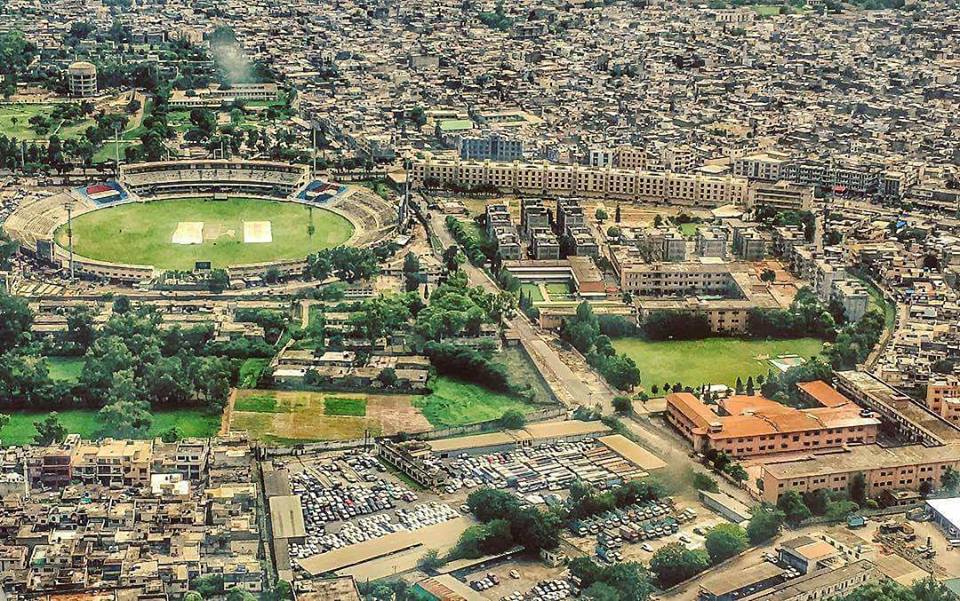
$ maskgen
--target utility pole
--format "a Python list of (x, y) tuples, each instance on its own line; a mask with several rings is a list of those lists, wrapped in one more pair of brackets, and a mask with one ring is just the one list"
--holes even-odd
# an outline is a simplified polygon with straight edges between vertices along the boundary
[(316, 139), (316, 127), (311, 122), (312, 140), (312, 169), (313, 171), (311, 179), (316, 179), (316, 156), (317, 152)]

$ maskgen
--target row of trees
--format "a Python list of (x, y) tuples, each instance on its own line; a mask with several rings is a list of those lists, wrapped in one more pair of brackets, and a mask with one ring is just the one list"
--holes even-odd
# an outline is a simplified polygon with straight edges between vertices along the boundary
[(371, 278), (380, 272), (379, 263), (388, 257), (391, 253), (384, 255), (386, 247), (380, 247), (385, 250), (339, 246), (329, 249), (324, 249), (315, 254), (308, 256), (304, 276), (311, 279), (324, 280), (334, 275), (344, 281), (352, 283)]
[[(35, 341), (30, 332), (34, 317), (23, 300), (0, 293), (0, 410), (29, 411), (83, 407), (99, 408), (104, 429), (114, 435), (133, 436), (149, 430), (151, 409), (196, 406), (219, 410), (225, 403), (231, 383), (237, 379), (242, 361), (251, 356), (270, 356), (272, 348), (265, 344), (221, 342), (213, 341), (213, 327), (204, 326), (183, 330), (176, 328), (166, 331), (160, 330), (161, 318), (152, 308), (131, 309), (126, 297), (115, 299), (114, 314), (99, 330), (94, 326), (93, 313), (85, 308), (74, 309), (68, 316), (67, 331), (62, 342)], [(84, 364), (77, 383), (72, 385), (51, 380), (42, 355), (50, 350), (84, 356)]]
[(640, 383), (640, 372), (634, 361), (626, 355), (616, 352), (608, 336), (601, 333), (600, 322), (588, 302), (584, 301), (577, 308), (575, 315), (564, 320), (561, 325), (560, 337), (585, 355), (587, 362), (598, 371), (612, 386), (625, 391), (631, 390)]

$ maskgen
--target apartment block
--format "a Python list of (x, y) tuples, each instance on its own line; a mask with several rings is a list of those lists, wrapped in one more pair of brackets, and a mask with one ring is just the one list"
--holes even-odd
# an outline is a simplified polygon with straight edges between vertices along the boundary
[(749, 187), (746, 202), (746, 206), (751, 209), (758, 207), (768, 207), (781, 210), (789, 210), (808, 211), (812, 209), (814, 197), (814, 186), (796, 184), (781, 180), (774, 183), (759, 181), (752, 181)]
[(409, 177), (411, 181), (426, 187), (454, 184), (468, 189), (487, 186), (541, 195), (575, 195), (668, 203), (687, 206), (714, 207), (726, 204), (742, 204), (747, 198), (747, 180), (741, 177), (649, 171), (546, 163), (535, 163), (451, 160), (429, 158), (412, 161)]

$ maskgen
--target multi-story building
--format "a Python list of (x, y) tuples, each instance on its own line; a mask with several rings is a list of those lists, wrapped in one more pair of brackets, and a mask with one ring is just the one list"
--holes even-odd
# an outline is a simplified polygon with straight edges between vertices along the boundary
[(64, 487), (73, 479), (73, 456), (80, 443), (80, 435), (70, 434), (61, 444), (37, 448), (27, 456), (27, 475), (30, 486), (57, 489)]
[(716, 411), (690, 393), (672, 393), (667, 396), (667, 417), (669, 422), (690, 440), (695, 450), (701, 452), (710, 449), (725, 452), (734, 457), (744, 457), (875, 443), (880, 423), (876, 418), (862, 415), (859, 407), (845, 398), (843, 403), (800, 410), (757, 396), (736, 395), (720, 401)]
[(869, 372), (853, 370), (835, 372), (838, 390), (862, 406), (868, 408), (894, 427), (899, 437), (907, 441), (919, 443), (929, 447), (958, 444), (960, 440), (960, 427), (945, 421), (942, 417), (881, 380)]
[(723, 229), (716, 227), (703, 227), (697, 230), (696, 243), (696, 251), (698, 256), (703, 257), (709, 257), (722, 258), (726, 257), (726, 251), (728, 238), (727, 234)]
[(589, 228), (585, 227), (573, 227), (567, 229), (566, 235), (571, 242), (571, 246), (570, 250), (572, 255), (577, 256), (597, 257), (599, 254), (599, 246), (593, 236)]
[(789, 159), (787, 155), (771, 152), (746, 155), (734, 161), (733, 171), (735, 175), (754, 180), (776, 181), (781, 179), (783, 167)]
[(925, 401), (928, 408), (946, 421), (960, 426), (960, 378), (953, 375), (943, 375), (937, 374), (928, 381)]
[(560, 258), (560, 246), (556, 236), (548, 229), (540, 229), (534, 231), (530, 239), (530, 253), (532, 257), (537, 260), (555, 260)]
[(466, 160), (487, 160), (509, 162), (523, 160), (523, 141), (518, 139), (510, 138), (498, 133), (491, 133), (483, 137), (467, 136), (460, 136), (458, 143), (458, 150), (460, 158)]
[(563, 235), (570, 229), (582, 227), (586, 224), (586, 217), (582, 208), (578, 200), (572, 199), (558, 198), (556, 204), (555, 215), (558, 235)]
[(489, 186), (531, 194), (598, 196), (623, 200), (642, 200), (690, 206), (714, 207), (726, 204), (743, 204), (747, 194), (747, 179), (734, 176), (719, 176), (695, 173), (660, 172), (575, 165), (560, 165), (548, 163), (495, 162), (487, 161), (482, 162), (428, 158), (414, 160), (411, 165), (410, 180), (424, 187), (440, 186), (453, 184), (469, 189)]
[(107, 486), (140, 486), (149, 484), (150, 480), (152, 457), (152, 441), (134, 440), (117, 440), (107, 439), (98, 443), (84, 442), (78, 445), (72, 457), (73, 477), (86, 482), (98, 482)]
[(782, 494), (792, 490), (802, 493), (823, 489), (833, 492), (845, 492), (855, 474), (863, 474), (865, 480), (867, 497), (879, 497), (883, 491), (903, 490), (918, 491), (922, 482), (929, 481), (933, 486), (938, 486), (947, 467), (960, 468), (960, 457), (955, 446), (925, 447), (921, 445), (887, 447), (872, 444), (852, 447), (843, 451), (807, 456), (788, 462), (764, 464), (761, 474), (763, 499), (774, 504)]
[(812, 209), (814, 197), (814, 185), (800, 185), (781, 180), (774, 183), (762, 181), (751, 181), (745, 205), (749, 208), (760, 207), (769, 207), (782, 210), (797, 210), (808, 211)]
[(832, 298), (837, 300), (842, 304), (845, 316), (848, 321), (855, 322), (862, 318), (866, 313), (870, 299), (869, 294), (866, 288), (860, 281), (854, 280), (841, 280), (833, 282)]
[(760, 261), (767, 258), (771, 244), (771, 238), (769, 234), (758, 230), (751, 227), (752, 228), (737, 229), (734, 234), (733, 246), (734, 254), (742, 260), (749, 261)]
[(686, 240), (680, 231), (675, 227), (667, 228), (654, 228), (645, 232), (643, 245), (648, 249), (651, 260), (655, 261), (678, 262), (686, 260)]
[(541, 199), (537, 198), (522, 198), (521, 203), (520, 227), (523, 236), (529, 238), (534, 230), (548, 229), (550, 226), (550, 217), (547, 208), (543, 206)]

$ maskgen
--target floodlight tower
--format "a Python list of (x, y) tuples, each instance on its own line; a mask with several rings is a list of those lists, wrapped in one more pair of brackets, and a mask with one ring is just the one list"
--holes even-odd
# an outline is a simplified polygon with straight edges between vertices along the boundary
[(68, 244), (69, 260), (70, 280), (73, 281), (75, 276), (74, 263), (73, 233), (72, 230), (72, 204), (68, 203), (65, 206), (68, 216)]

